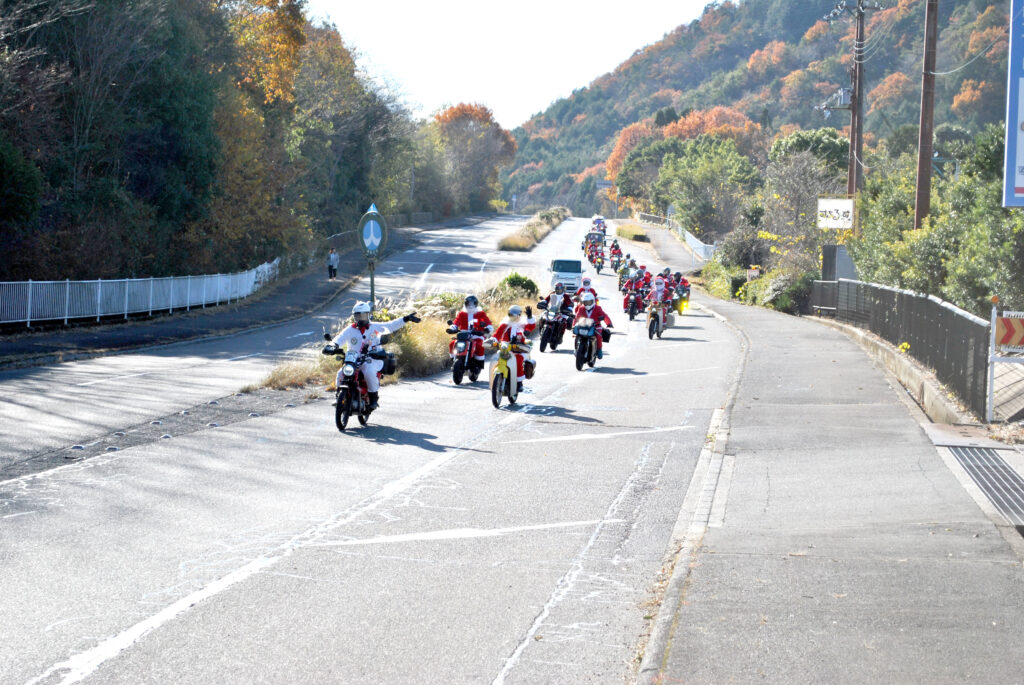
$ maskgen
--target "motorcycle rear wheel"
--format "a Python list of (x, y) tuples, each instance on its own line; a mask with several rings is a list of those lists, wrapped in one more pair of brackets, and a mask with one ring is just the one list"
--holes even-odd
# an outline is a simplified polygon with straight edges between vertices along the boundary
[(351, 413), (351, 398), (346, 387), (339, 389), (336, 398), (335, 414), (336, 426), (340, 432), (345, 432)]
[(499, 409), (502, 397), (504, 393), (504, 376), (500, 374), (495, 374), (491, 386), (491, 400), (494, 407)]

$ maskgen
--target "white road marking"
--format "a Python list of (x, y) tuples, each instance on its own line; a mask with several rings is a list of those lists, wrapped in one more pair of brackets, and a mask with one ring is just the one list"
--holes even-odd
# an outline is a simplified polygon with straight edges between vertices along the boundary
[(226, 361), (235, 361), (248, 358), (263, 356), (263, 353), (253, 353), (251, 354), (243, 355), (231, 358)]
[(483, 262), (480, 268), (480, 272), (481, 276), (482, 276), (491, 255), (491, 253), (489, 253), (484, 257)]
[(20, 512), (12, 514), (8, 514), (0, 517), (0, 519), (8, 519), (20, 516), (31, 514), (38, 513), (36, 509), (32, 511)]
[(74, 384), (77, 386), (87, 386), (129, 378), (145, 376), (150, 375), (151, 372), (123, 375)]
[(302, 332), (304, 333), (300, 333), (285, 337), (287, 338), (285, 339), (290, 339), (309, 336), (314, 334), (314, 332)]
[[(409, 542), (495, 537), (522, 532), (597, 525), (602, 520), (592, 520), (533, 525), (508, 528), (487, 529), (465, 528), (383, 536), (371, 538), (326, 542), (309, 545), (313, 547), (331, 547), (352, 546)], [(606, 523), (622, 522), (621, 519), (603, 521)]]
[(410, 488), (418, 481), (464, 453), (461, 448), (438, 457), (406, 475), (391, 482), (363, 501), (327, 519), (297, 535), (287, 542), (167, 606), (153, 615), (129, 627), (118, 634), (104, 639), (91, 648), (73, 655), (66, 660), (53, 665), (39, 676), (29, 681), (27, 685), (56, 682), (65, 685), (80, 682), (91, 675), (106, 662), (114, 658), (150, 632), (159, 628), (196, 605), (213, 597), (264, 570), (272, 567), (295, 552), (317, 542), (336, 529), (348, 524), (384, 503), (396, 495)]
[(414, 290), (420, 290), (424, 288), (426, 283), (426, 280), (431, 270), (435, 263), (430, 263), (427, 267), (417, 282)]
[(523, 652), (530, 643), (553, 609), (565, 599), (574, 588), (577, 580), (584, 571), (584, 563), (590, 551), (596, 543), (606, 524), (623, 520), (615, 517), (626, 496), (638, 480), (649, 456), (650, 444), (646, 444), (643, 448), (633, 471), (607, 510), (605, 516), (595, 528), (589, 540), (572, 561), (571, 567), (559, 580), (554, 590), (522, 640), (506, 661), (501, 671), (491, 685), (502, 685), (520, 658)]
[(694, 426), (685, 425), (683, 426), (678, 426), (631, 431), (607, 433), (588, 433), (566, 436), (561, 436), (512, 441), (508, 441), (507, 444), (516, 444), (559, 441), (564, 441), (600, 439), (607, 439), (620, 436), (637, 435), (684, 430), (692, 430)]

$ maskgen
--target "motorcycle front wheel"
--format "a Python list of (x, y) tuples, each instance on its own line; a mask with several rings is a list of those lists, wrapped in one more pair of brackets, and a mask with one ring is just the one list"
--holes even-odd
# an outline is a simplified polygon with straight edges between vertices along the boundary
[(452, 368), (452, 375), (453, 381), (456, 385), (460, 385), (463, 379), (465, 368), (464, 358), (460, 357), (457, 357)]
[[(545, 326), (541, 338), (539, 348), (541, 352), (545, 351), (547, 346), (551, 343), (553, 337), (552, 330), (551, 326)], [(551, 349), (554, 349), (553, 345)]]
[(499, 409), (501, 402), (504, 392), (504, 376), (500, 374), (495, 374), (492, 381), (491, 388), (491, 400), (494, 407)]
[(343, 387), (338, 390), (336, 399), (335, 412), (336, 426), (340, 432), (345, 432), (351, 413), (351, 398), (347, 388)]
[(634, 320), (637, 312), (637, 309), (635, 303), (630, 303), (629, 308), (629, 320), (632, 321)]
[(584, 365), (587, 361), (588, 353), (587, 355), (588, 344), (581, 341), (581, 339), (577, 337), (576, 342), (575, 367), (577, 371), (581, 371)]
[(652, 317), (649, 324), (648, 329), (649, 339), (653, 340), (657, 330), (658, 326), (658, 322), (656, 317)]

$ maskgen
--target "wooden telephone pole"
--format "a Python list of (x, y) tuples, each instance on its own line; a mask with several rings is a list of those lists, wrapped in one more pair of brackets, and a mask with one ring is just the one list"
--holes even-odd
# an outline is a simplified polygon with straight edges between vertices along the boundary
[(935, 73), (937, 33), (938, 0), (927, 0), (925, 20), (925, 34), (919, 136), (919, 146), (914, 225), (915, 229), (921, 228), (924, 218), (930, 214), (930, 196), (933, 152)]
[(850, 108), (851, 112), (847, 194), (853, 196), (863, 185), (863, 133), (864, 107), (865, 15), (868, 10), (880, 9), (879, 4), (868, 5), (865, 0), (856, 0), (854, 6), (850, 8), (848, 0), (841, 0), (825, 19), (831, 21), (848, 11), (855, 17), (856, 25), (854, 52), (854, 63), (851, 69), (852, 84)]

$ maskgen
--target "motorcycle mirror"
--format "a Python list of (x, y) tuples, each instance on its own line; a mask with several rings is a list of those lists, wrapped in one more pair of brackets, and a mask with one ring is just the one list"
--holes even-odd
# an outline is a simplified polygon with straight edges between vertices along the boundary
[(449, 325), (453, 325), (453, 320), (448, 320), (447, 323)]
[(325, 332), (324, 333), (324, 339), (327, 341), (332, 341), (332, 339), (331, 335)]

